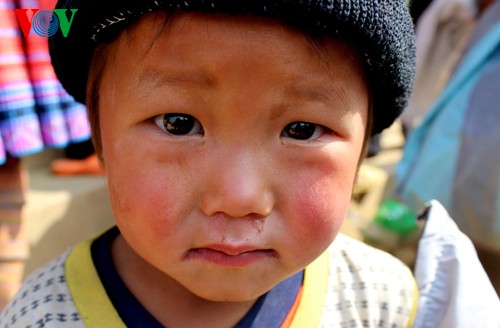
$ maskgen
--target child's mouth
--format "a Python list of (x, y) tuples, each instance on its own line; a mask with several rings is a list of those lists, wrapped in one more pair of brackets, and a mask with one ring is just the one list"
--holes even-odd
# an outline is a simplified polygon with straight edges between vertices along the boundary
[(225, 246), (220, 246), (216, 245), (202, 248), (198, 248), (190, 249), (186, 254), (185, 259), (197, 259), (213, 263), (218, 265), (230, 267), (243, 267), (259, 261), (274, 258), (278, 258), (278, 254), (273, 249), (263, 249), (244, 247), (246, 248), (233, 248)]

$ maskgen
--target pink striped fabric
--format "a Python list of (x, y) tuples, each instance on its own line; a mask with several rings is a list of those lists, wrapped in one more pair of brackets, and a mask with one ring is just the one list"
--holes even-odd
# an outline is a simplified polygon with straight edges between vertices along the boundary
[(34, 33), (25, 38), (18, 24), (16, 16), (13, 10), (17, 8), (27, 8), (52, 9), (56, 1), (52, 0), (1, 0), (0, 5), (0, 165), (4, 163), (7, 155), (15, 157), (20, 157), (38, 152), (47, 147), (62, 148), (70, 143), (90, 139), (90, 131), (85, 106), (74, 101), (72, 97), (67, 94), (57, 79), (52, 67), (48, 50), (48, 39), (39, 36)]

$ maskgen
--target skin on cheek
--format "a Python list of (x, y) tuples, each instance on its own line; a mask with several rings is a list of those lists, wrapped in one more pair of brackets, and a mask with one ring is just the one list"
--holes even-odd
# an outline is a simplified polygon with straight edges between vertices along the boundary
[[(293, 235), (297, 242), (308, 246), (312, 253), (318, 255), (324, 251), (335, 238), (343, 223), (348, 211), (358, 156), (357, 150), (342, 143), (333, 143), (320, 149), (312, 148), (310, 153), (304, 153), (299, 162), (295, 161), (293, 167), (288, 167), (286, 176), (294, 178), (287, 180), (287, 185), (294, 187), (286, 189), (288, 194), (287, 202), (292, 213), (287, 215), (289, 224), (293, 224)], [(289, 220), (293, 217), (293, 223)]]
[[(136, 228), (152, 230), (156, 236), (160, 235), (162, 238), (170, 231), (169, 226), (172, 214), (171, 211), (172, 194), (168, 192), (168, 188), (161, 187), (166, 183), (159, 179), (152, 179), (145, 170), (134, 170), (134, 174), (128, 174), (126, 170), (118, 172), (113, 171), (109, 179), (111, 201), (112, 202), (118, 224)], [(115, 171), (120, 168), (114, 167)]]
[(298, 192), (295, 198), (297, 212), (300, 225), (301, 236), (305, 238), (315, 238), (318, 243), (322, 241), (327, 244), (323, 246), (328, 246), (336, 235), (342, 224), (346, 215), (348, 206), (348, 202), (343, 195), (336, 195), (332, 192), (333, 188), (329, 188), (318, 183)]
[[(177, 218), (187, 214), (184, 206), (179, 206), (179, 202), (186, 200), (187, 193), (181, 192), (189, 182), (189, 176), (185, 171), (185, 166), (175, 151), (161, 148), (155, 140), (147, 139), (150, 135), (145, 133), (141, 126), (128, 127), (126, 123), (118, 125), (117, 131), (103, 131), (104, 156), (110, 160), (107, 169), (111, 200), (117, 223), (124, 234), (128, 231), (142, 231), (143, 235), (148, 234), (152, 240), (164, 240), (170, 237), (175, 231), (174, 227), (177, 223)], [(119, 121), (121, 117), (115, 118), (108, 112), (103, 118), (103, 123)]]

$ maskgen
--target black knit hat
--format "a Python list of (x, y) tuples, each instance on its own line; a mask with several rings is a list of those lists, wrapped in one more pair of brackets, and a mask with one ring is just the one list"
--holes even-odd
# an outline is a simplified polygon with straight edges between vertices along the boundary
[(353, 45), (364, 58), (369, 81), (374, 98), (374, 134), (391, 125), (404, 108), (409, 98), (414, 76), (415, 50), (413, 26), (405, 0), (108, 0), (104, 1), (92, 0), (59, 0), (55, 8), (77, 9), (67, 38), (59, 33), (50, 38), (50, 50), (55, 71), (66, 90), (80, 102), (85, 102), (87, 77), (92, 53), (99, 43), (112, 41), (127, 26), (138, 19), (144, 13), (161, 10), (171, 12), (175, 10), (215, 13), (225, 13), (233, 15), (246, 14), (277, 19), (287, 24), (313, 35), (333, 36)]

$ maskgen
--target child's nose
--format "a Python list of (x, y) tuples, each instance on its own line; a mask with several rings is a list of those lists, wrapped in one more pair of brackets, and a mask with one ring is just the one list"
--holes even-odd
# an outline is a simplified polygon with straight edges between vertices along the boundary
[(226, 157), (223, 162), (214, 163), (213, 168), (208, 171), (207, 183), (204, 187), (201, 203), (202, 209), (206, 215), (211, 216), (222, 213), (228, 216), (236, 218), (251, 217), (266, 217), (272, 212), (274, 205), (274, 198), (272, 190), (272, 184), (267, 173), (265, 160), (248, 153), (244, 154), (240, 154)]

